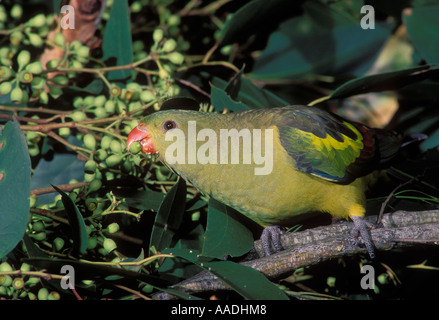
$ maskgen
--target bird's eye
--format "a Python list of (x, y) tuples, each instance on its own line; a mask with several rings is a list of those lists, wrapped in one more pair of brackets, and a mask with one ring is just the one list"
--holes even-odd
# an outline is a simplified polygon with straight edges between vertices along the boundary
[(169, 130), (170, 130), (176, 127), (176, 123), (174, 121), (170, 120), (169, 120), (165, 122), (164, 121), (163, 127), (166, 131)]

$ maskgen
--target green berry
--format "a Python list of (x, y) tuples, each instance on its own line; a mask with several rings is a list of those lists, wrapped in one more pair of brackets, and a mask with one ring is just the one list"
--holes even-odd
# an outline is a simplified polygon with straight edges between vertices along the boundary
[(108, 157), (108, 153), (103, 149), (98, 149), (96, 153), (96, 157), (99, 161), (103, 161), (104, 160)]
[(143, 90), (140, 95), (140, 99), (144, 102), (149, 102), (155, 99), (155, 97), (154, 93), (148, 90)]
[(12, 86), (10, 82), (5, 81), (0, 84), (0, 93), (1, 95), (5, 95), (9, 94), (12, 90)]
[(39, 146), (37, 145), (33, 145), (28, 148), (29, 155), (32, 157), (35, 157), (39, 155), (40, 149), (39, 151)]
[(8, 275), (0, 275), (0, 286), (4, 287), (8, 287), (11, 286), (11, 285), (13, 281), (12, 277)]
[(330, 287), (335, 287), (336, 279), (335, 277), (328, 277), (327, 280), (327, 285)]
[(135, 154), (139, 153), (141, 150), (141, 146), (139, 142), (135, 142), (130, 145), (130, 150), (129, 148), (130, 153)]
[(55, 99), (56, 99), (63, 93), (62, 90), (62, 89), (55, 85), (50, 85), (49, 83), (48, 88), (49, 86), (49, 92), (50, 96), (51, 96)]
[(61, 237), (56, 237), (53, 242), (53, 245), (55, 249), (55, 251), (59, 251), (63, 248), (65, 243), (64, 239), (60, 238)]
[(167, 39), (163, 45), (163, 48), (162, 48), (164, 52), (170, 52), (175, 50), (177, 45), (176, 41), (173, 39)]
[(39, 28), (45, 25), (46, 23), (46, 19), (44, 14), (39, 14), (35, 16), (28, 21), (29, 26)]
[(4, 80), (8, 79), (12, 77), (14, 73), (13, 70), (7, 67), (3, 66), (1, 66), (0, 69), (0, 79)]
[(117, 154), (121, 154), (123, 152), (123, 148), (121, 144), (118, 140), (112, 140), (110, 144), (110, 148), (113, 153)]
[(98, 205), (98, 203), (96, 199), (94, 198), (89, 198), (87, 199), (86, 199), (85, 203), (87, 208), (89, 209), (87, 210), (93, 211), (97, 209)]
[(12, 102), (17, 103), (21, 103), (24, 98), (24, 91), (17, 86), (11, 91), (11, 98)]
[(22, 32), (18, 30), (14, 30), (10, 35), (10, 41), (12, 45), (18, 46), (21, 42), (23, 40), (24, 36)]
[(191, 218), (191, 220), (195, 222), (195, 221), (199, 221), (200, 217), (200, 211), (195, 211), (197, 212), (192, 213)]
[(10, 13), (11, 17), (15, 19), (20, 19), (23, 13), (23, 10), (20, 4), (16, 4), (11, 8)]
[(86, 119), (86, 114), (84, 112), (80, 111), (74, 111), (70, 116), (73, 121), (78, 122), (82, 121)]
[(85, 173), (84, 176), (84, 181), (86, 182), (90, 182), (96, 178), (96, 177), (95, 173), (89, 174), (90, 173)]
[(50, 293), (48, 297), (48, 300), (60, 300), (61, 297), (59, 293), (55, 291), (54, 291), (50, 292)]
[(46, 233), (44, 232), (37, 232), (39, 233), (32, 234), (31, 237), (38, 241), (42, 241), (46, 239)]
[(111, 100), (107, 100), (105, 103), (104, 107), (106, 112), (108, 112), (110, 114), (114, 113), (116, 108), (115, 102)]
[(172, 53), (168, 55), (169, 60), (173, 63), (179, 65), (183, 63), (184, 61), (184, 57), (181, 53), (177, 52), (172, 52)]
[(36, 47), (41, 47), (43, 45), (43, 41), (39, 34), (33, 33), (27, 33), (27, 34), (30, 44)]
[(152, 292), (154, 289), (154, 287), (152, 285), (148, 284), (146, 284), (146, 285), (142, 287), (141, 291), (147, 294)]
[(108, 135), (104, 135), (101, 141), (101, 147), (102, 149), (106, 149), (110, 148), (110, 145), (113, 140), (113, 138), (112, 137)]
[(43, 222), (41, 221), (37, 221), (35, 222), (34, 222), (32, 226), (32, 230), (36, 232), (40, 232), (44, 230), (45, 228), (45, 226)]
[(35, 76), (34, 76), (32, 80), (31, 85), (33, 90), (41, 90), (45, 88), (46, 83), (46, 79), (41, 77)]
[(140, 12), (142, 9), (142, 4), (138, 1), (136, 1), (132, 3), (130, 7), (131, 11), (131, 12), (136, 13)]
[(62, 75), (57, 75), (51, 79), (49, 80), (58, 85), (64, 86), (67, 85), (69, 80), (68, 79), (66, 76)]
[(118, 97), (121, 93), (121, 88), (119, 86), (115, 85), (110, 88), (110, 95), (114, 97)]
[(88, 190), (90, 192), (96, 191), (100, 189), (102, 185), (102, 183), (100, 179), (95, 179), (91, 181), (89, 185)]
[(10, 264), (6, 262), (4, 262), (0, 264), (0, 272), (9, 272), (13, 271), (13, 270)]
[(17, 290), (22, 289), (24, 287), (25, 283), (23, 279), (24, 278), (18, 277), (14, 279), (12, 283), (13, 288)]
[(98, 242), (96, 237), (90, 237), (88, 240), (87, 245), (87, 249), (91, 250), (96, 248), (97, 244), (97, 242)]
[(116, 249), (117, 247), (117, 245), (114, 240), (113, 240), (109, 238), (105, 238), (104, 243), (103, 241), (103, 246), (105, 250), (109, 253)]
[(59, 60), (57, 59), (51, 59), (53, 60), (49, 60), (46, 65), (46, 68), (50, 70), (53, 69), (57, 68), (59, 65)]
[(106, 164), (110, 167), (114, 167), (120, 164), (122, 160), (122, 157), (120, 155), (116, 154), (109, 156), (106, 160)]
[(94, 102), (94, 106), (99, 107), (103, 107), (107, 100), (105, 96), (106, 95), (100, 95), (96, 97), (95, 96)]
[(177, 15), (170, 15), (167, 22), (168, 26), (176, 26), (180, 24), (180, 17)]
[(71, 132), (70, 128), (60, 128), (59, 131), (59, 135), (62, 137), (66, 138), (70, 136)]
[(28, 83), (32, 82), (33, 78), (33, 74), (31, 72), (27, 71), (22, 71), (19, 75), (19, 81), (23, 83)]
[(97, 168), (97, 163), (93, 160), (89, 160), (85, 163), (84, 167), (84, 171), (87, 173), (91, 174), (95, 172)]
[(90, 96), (86, 96), (83, 100), (83, 105), (88, 108), (93, 106), (94, 104), (95, 97), (91, 95)]
[(111, 223), (107, 228), (109, 233), (111, 234), (115, 233), (119, 231), (119, 225), (116, 223)]
[(40, 61), (36, 61), (31, 63), (26, 66), (26, 70), (34, 74), (41, 74), (39, 73), (43, 72), (43, 67)]
[(388, 281), (388, 274), (384, 273), (380, 274), (377, 278), (378, 282), (383, 285), (387, 283)]
[(95, 137), (91, 134), (86, 134), (83, 139), (84, 145), (87, 149), (94, 150), (96, 147), (96, 141)]
[(105, 118), (109, 115), (108, 114), (104, 107), (97, 107), (93, 112), (95, 115), (97, 119)]
[(49, 292), (47, 288), (42, 288), (38, 291), (37, 298), (38, 296), (38, 300), (47, 300), (49, 295)]
[(54, 39), (55, 43), (60, 47), (64, 48), (66, 41), (66, 40), (63, 34), (58, 32), (58, 33), (55, 34)]
[(20, 271), (25, 272), (27, 272), (31, 270), (31, 266), (30, 265), (26, 263), (22, 263), (21, 268), (20, 266)]
[(88, 58), (89, 57), (89, 53), (90, 49), (88, 46), (83, 46), (85, 45), (81, 46), (77, 51), (76, 49), (76, 54), (80, 57), (84, 58)]
[(31, 55), (30, 57), (30, 52), (26, 50), (21, 50), (17, 57), (17, 61), (19, 68), (19, 70), (22, 70), (30, 61)]
[(155, 29), (153, 33), (153, 39), (155, 43), (159, 43), (163, 38), (164, 34), (163, 35), (163, 30), (159, 29)]

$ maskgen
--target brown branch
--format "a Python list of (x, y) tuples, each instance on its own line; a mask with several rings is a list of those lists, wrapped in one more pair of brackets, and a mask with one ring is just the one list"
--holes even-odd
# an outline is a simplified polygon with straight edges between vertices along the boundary
[[(90, 184), (87, 182), (80, 182), (76, 183), (68, 184), (57, 185), (57, 187), (63, 191), (67, 192), (71, 192), (75, 189), (85, 186), (87, 186)], [(51, 187), (40, 188), (31, 190), (30, 194), (36, 196), (49, 193), (57, 192), (54, 188), (50, 186)]]
[[(349, 223), (344, 221), (331, 225), (283, 235), (280, 239), (285, 250), (270, 256), (243, 262), (241, 264), (255, 269), (270, 279), (278, 278), (290, 274), (296, 269), (320, 263), (328, 260), (347, 256), (351, 256), (367, 252), (365, 248), (351, 245), (348, 240), (351, 227)], [(382, 220), (384, 227), (371, 230), (371, 234), (375, 247), (379, 251), (387, 251), (392, 249), (432, 243), (439, 240), (439, 210), (413, 212), (401, 211), (385, 214)], [(207, 271), (204, 271), (171, 287), (190, 294), (208, 291), (223, 290), (230, 290), (230, 287)], [(172, 295), (162, 292), (155, 295), (155, 299), (174, 299)], [(255, 241), (255, 249), (262, 257), (263, 251), (260, 241)], [(375, 220), (376, 216), (366, 218), (371, 222)]]

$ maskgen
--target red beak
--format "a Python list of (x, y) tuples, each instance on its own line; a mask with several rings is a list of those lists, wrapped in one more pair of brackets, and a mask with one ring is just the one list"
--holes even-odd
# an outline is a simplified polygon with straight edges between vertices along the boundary
[(138, 141), (139, 141), (142, 147), (142, 152), (148, 154), (156, 154), (157, 152), (153, 144), (152, 138), (150, 133), (148, 132), (145, 124), (144, 123), (140, 123), (139, 125), (132, 130), (128, 136), (127, 141), (127, 149), (129, 150), (132, 143)]

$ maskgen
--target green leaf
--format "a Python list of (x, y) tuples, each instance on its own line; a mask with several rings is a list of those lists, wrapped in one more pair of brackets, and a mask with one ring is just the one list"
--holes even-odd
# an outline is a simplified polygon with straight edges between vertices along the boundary
[(267, 26), (267, 21), (272, 20), (277, 21), (276, 17), (282, 16), (281, 15), (286, 12), (283, 10), (293, 10), (292, 5), (300, 6), (301, 1), (293, 2), (290, 0), (273, 0), (269, 1), (263, 0), (254, 0), (241, 7), (237, 12), (233, 14), (231, 19), (226, 22), (220, 33), (220, 45), (223, 46), (243, 39), (247, 40), (249, 36), (257, 32), (263, 26)]
[[(244, 77), (241, 77), (240, 82), (240, 86), (239, 91), (237, 95), (234, 99), (243, 103), (251, 108), (268, 108), (281, 107), (286, 106), (291, 104), (271, 92), (254, 84), (252, 81)], [(228, 85), (225, 81), (219, 78), (214, 78), (213, 83), (215, 86), (221, 89), (225, 89)]]
[(374, 30), (363, 30), (357, 22), (342, 12), (316, 1), (306, 1), (303, 7), (305, 11), (304, 15), (290, 19), (282, 23), (277, 31), (271, 34), (267, 46), (255, 62), (253, 72), (249, 75), (253, 79), (263, 80), (276, 79), (296, 79), (318, 75), (349, 74), (360, 75), (365, 73), (375, 60), (380, 49), (388, 38), (390, 34), (389, 26), (377, 22)]
[(250, 109), (250, 107), (241, 102), (234, 101), (230, 96), (228, 96), (226, 92), (213, 85), (211, 87), (211, 102), (217, 111), (221, 111), (225, 109), (233, 111), (237, 111), (246, 110)]
[[(110, 18), (107, 23), (105, 29), (103, 43), (104, 60), (114, 56), (117, 60), (117, 66), (125, 65), (133, 62), (133, 54), (130, 24), (129, 5), (127, 0), (119, 0), (113, 2), (110, 13)], [(128, 78), (131, 74), (131, 70), (127, 69), (123, 70), (112, 71), (108, 73), (108, 80), (118, 80)]]
[(177, 257), (187, 260), (197, 265), (216, 276), (238, 293), (246, 299), (253, 300), (289, 300), (286, 294), (259, 272), (249, 267), (230, 261), (213, 261), (204, 257), (199, 255), (199, 252), (195, 250), (181, 249), (174, 248), (172, 249), (167, 249), (165, 253), (170, 253)]
[(16, 120), (5, 123), (4, 130), (0, 127), (0, 230), (0, 258), (6, 256), (17, 244), (22, 238), (27, 226), (29, 210), (29, 202), (31, 171), (31, 164), (28, 152), (26, 140), (20, 129), (19, 123)]
[[(33, 173), (31, 183), (31, 188), (34, 189), (46, 187), (51, 184), (55, 185), (62, 184), (73, 179), (80, 181), (84, 175), (84, 162), (77, 160), (77, 156), (73, 154), (69, 154), (55, 153), (53, 157), (50, 161), (43, 159), (40, 160)], [(47, 194), (38, 196), (38, 204), (50, 203), (54, 201), (54, 194)], [(74, 139), (69, 139), (70, 143)]]
[(52, 185), (52, 186), (57, 192), (61, 194), (61, 199), (67, 214), (68, 219), (70, 225), (72, 229), (73, 247), (73, 251), (78, 254), (86, 253), (85, 252), (87, 248), (88, 240), (88, 236), (83, 218), (77, 207), (69, 196), (56, 186)]
[(329, 98), (338, 99), (369, 92), (376, 92), (388, 90), (393, 90), (401, 88), (407, 85), (422, 81), (426, 79), (434, 77), (439, 74), (439, 68), (432, 68), (432, 66), (426, 65), (402, 70), (366, 76), (354, 79), (345, 83), (333, 91)]
[(225, 205), (211, 198), (208, 204), (209, 205), (208, 209), (207, 224), (205, 235), (205, 239), (202, 252), (202, 255), (211, 257), (222, 258), (227, 255), (234, 257), (240, 256), (248, 252), (253, 246), (254, 239), (251, 231), (239, 220), (237, 218), (240, 213)]
[(173, 239), (181, 224), (185, 210), (186, 200), (186, 182), (180, 177), (177, 182), (169, 191), (166, 195), (158, 210), (154, 224), (150, 240), (150, 247), (154, 246), (158, 252), (166, 248), (172, 247), (173, 243)]
[(439, 33), (436, 31), (439, 30), (439, 22), (438, 18), (439, 14), (439, 5), (432, 5), (420, 7), (414, 7), (411, 9), (403, 11), (403, 19), (405, 23), (409, 37), (420, 54), (429, 64), (439, 63), (439, 53), (438, 49), (439, 45)]
[(156, 212), (158, 211), (166, 195), (163, 193), (146, 189), (147, 190), (138, 191), (132, 194), (125, 196), (126, 202), (129, 206), (142, 210), (152, 210)]

